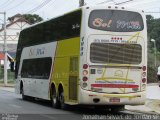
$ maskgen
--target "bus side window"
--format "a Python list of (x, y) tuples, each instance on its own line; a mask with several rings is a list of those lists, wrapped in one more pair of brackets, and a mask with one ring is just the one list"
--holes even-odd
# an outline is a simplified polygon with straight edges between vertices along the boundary
[(70, 60), (70, 72), (78, 72), (78, 57), (71, 57)]

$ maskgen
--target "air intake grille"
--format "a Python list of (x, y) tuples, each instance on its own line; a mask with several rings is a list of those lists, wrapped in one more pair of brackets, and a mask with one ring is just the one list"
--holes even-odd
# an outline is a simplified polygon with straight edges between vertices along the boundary
[(103, 63), (108, 64), (106, 63), (123, 64), (140, 64), (142, 59), (142, 49), (141, 45), (137, 44), (124, 44), (102, 43), (92, 43), (90, 47), (90, 58), (91, 62), (96, 63)]

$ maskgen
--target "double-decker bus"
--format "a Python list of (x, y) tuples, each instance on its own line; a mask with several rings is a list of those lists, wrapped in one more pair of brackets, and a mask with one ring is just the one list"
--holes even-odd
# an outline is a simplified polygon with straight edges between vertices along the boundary
[(30, 96), (47, 100), (50, 100), (54, 108), (64, 108), (66, 104), (73, 105), (80, 105), (107, 106), (124, 107), (124, 105), (137, 105), (144, 104), (145, 102), (147, 78), (147, 32), (145, 15), (143, 11), (140, 11), (118, 6), (85, 6), (76, 10), (58, 17), (39, 23), (21, 31), (17, 48), (16, 63), (16, 68), (15, 72), (16, 78), (16, 92), (22, 94), (22, 98), (25, 99)]

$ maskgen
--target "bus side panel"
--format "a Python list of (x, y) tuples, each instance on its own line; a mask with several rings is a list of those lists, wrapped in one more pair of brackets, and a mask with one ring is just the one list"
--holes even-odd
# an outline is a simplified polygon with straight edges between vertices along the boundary
[(52, 59), (55, 54), (57, 43), (58, 42), (53, 42), (49, 43), (43, 44), (27, 47), (25, 47), (22, 52), (19, 69), (18, 76), (16, 80), (16, 93), (20, 93), (20, 85), (22, 80), (23, 86), (24, 94), (28, 96), (30, 96), (44, 99), (48, 100), (49, 78), (50, 80), (50, 71), (52, 64), (52, 62), (55, 62)]
[(81, 38), (77, 37), (75, 38), (74, 38), (58, 41), (57, 46), (55, 58), (55, 60), (53, 64), (53, 67), (51, 79), (51, 83), (55, 83), (57, 85), (55, 85), (57, 89), (56, 92), (58, 92), (58, 86), (61, 84), (63, 88), (64, 92), (65, 103), (66, 102), (77, 102), (76, 99), (77, 101), (78, 86), (77, 88), (78, 81), (78, 77), (79, 77), (78, 73), (79, 69), (79, 59), (80, 39)]

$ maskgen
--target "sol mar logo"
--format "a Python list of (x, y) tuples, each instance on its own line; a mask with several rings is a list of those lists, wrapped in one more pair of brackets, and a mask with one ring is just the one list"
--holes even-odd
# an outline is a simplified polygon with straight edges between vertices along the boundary
[(38, 56), (46, 54), (45, 53), (45, 47), (41, 47), (43, 48), (30, 48), (29, 52), (29, 56)]

